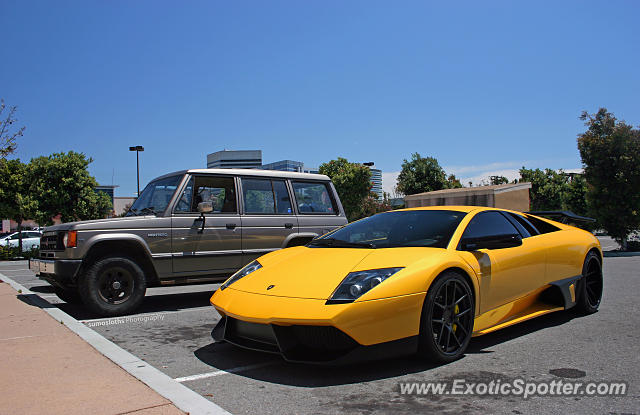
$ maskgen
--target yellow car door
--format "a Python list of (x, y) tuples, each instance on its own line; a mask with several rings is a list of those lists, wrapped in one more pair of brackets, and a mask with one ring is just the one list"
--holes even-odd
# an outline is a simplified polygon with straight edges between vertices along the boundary
[(496, 210), (479, 212), (470, 222), (461, 237), (461, 241), (470, 240), (489, 240), (497, 237), (510, 235), (521, 241), (521, 245), (502, 247), (498, 244), (491, 248), (483, 248), (481, 243), (477, 249), (472, 246), (465, 246), (459, 245), (460, 254), (476, 271), (480, 278), (480, 314), (518, 299), (537, 289), (544, 284), (546, 260), (546, 248), (543, 240), (520, 232), (518, 228), (507, 218), (506, 214)]

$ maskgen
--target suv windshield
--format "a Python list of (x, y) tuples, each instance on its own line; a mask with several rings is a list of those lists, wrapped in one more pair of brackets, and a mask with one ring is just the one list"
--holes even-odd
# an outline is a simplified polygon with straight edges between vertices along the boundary
[(308, 246), (321, 247), (351, 247), (374, 248), (407, 247), (431, 247), (446, 248), (456, 228), (466, 213), (462, 212), (442, 210), (418, 210), (414, 211), (400, 211), (377, 214), (353, 223), (312, 241)]
[(184, 175), (177, 175), (156, 180), (149, 183), (134, 202), (126, 216), (131, 216), (149, 214), (154, 214), (163, 212), (166, 208), (182, 179)]

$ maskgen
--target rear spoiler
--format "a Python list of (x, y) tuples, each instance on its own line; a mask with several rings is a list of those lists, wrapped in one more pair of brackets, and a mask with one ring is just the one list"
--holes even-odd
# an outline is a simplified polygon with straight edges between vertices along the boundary
[(573, 212), (567, 211), (532, 211), (528, 212), (523, 212), (525, 213), (538, 216), (545, 216), (556, 220), (562, 223), (566, 224), (572, 222), (595, 222), (595, 219), (574, 214)]

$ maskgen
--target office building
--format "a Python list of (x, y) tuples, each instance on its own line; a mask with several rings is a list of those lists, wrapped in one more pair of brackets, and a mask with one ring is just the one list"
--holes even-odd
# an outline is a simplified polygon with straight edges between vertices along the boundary
[(383, 200), (382, 175), (382, 170), (370, 167), (369, 166), (371, 173), (371, 182), (372, 186), (371, 191), (377, 195), (378, 200)]
[(277, 161), (272, 163), (264, 164), (261, 168), (265, 170), (273, 170), (295, 172), (303, 172), (304, 163), (298, 161), (288, 160)]
[(95, 191), (105, 193), (109, 198), (113, 206), (114, 202), (115, 190), (115, 188), (120, 187), (117, 185), (99, 185), (95, 187)]
[(241, 150), (237, 151), (231, 150), (224, 150), (213, 153), (207, 155), (207, 168), (237, 168), (260, 169), (262, 166), (262, 150)]
[(306, 173), (319, 174), (319, 168), (306, 166), (303, 162), (291, 160), (282, 160), (276, 162), (265, 164), (261, 168), (265, 170), (277, 170), (282, 171), (301, 172)]

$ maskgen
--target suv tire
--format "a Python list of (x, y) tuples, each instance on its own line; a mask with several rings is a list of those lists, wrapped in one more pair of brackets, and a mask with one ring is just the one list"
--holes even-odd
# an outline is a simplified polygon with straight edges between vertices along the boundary
[(128, 314), (134, 311), (143, 301), (146, 290), (146, 281), (142, 269), (131, 259), (124, 257), (108, 257), (99, 260), (89, 267), (88, 271), (82, 279), (79, 287), (82, 300), (90, 310), (100, 315), (110, 317)]

